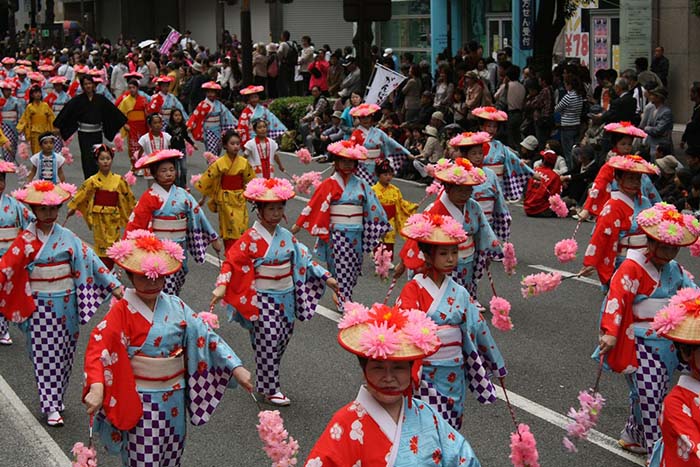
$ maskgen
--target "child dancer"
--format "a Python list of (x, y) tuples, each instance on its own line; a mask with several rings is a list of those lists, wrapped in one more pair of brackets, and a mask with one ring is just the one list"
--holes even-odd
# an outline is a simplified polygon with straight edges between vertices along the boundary
[(264, 87), (252, 85), (240, 90), (240, 94), (246, 96), (247, 104), (241, 113), (237, 126), (237, 130), (241, 137), (242, 145), (244, 145), (253, 137), (254, 133), (252, 126), (252, 122), (259, 119), (265, 120), (268, 125), (269, 136), (274, 139), (279, 137), (288, 130), (283, 123), (268, 109), (264, 106), (259, 104), (260, 100), (260, 93), (264, 93)]
[(213, 294), (212, 305), (223, 298), (229, 306), (230, 317), (250, 331), (256, 362), (256, 391), (262, 393), (271, 404), (285, 406), (290, 404), (290, 399), (282, 393), (279, 380), (279, 367), (297, 318), (303, 321), (311, 318), (327, 284), (330, 288), (337, 289), (338, 285), (327, 270), (312, 260), (309, 251), (289, 231), (279, 225), (283, 218), (286, 202), (294, 196), (294, 189), (286, 179), (256, 179), (247, 184), (244, 195), (255, 207), (258, 219), (228, 251)]
[(46, 132), (38, 136), (38, 140), (40, 144), (40, 151), (30, 157), (31, 168), (28, 176), (28, 180), (46, 180), (54, 183), (64, 182), (65, 178), (62, 167), (65, 163), (65, 158), (54, 150), (56, 136), (51, 132)]
[(219, 158), (206, 170), (195, 184), (195, 188), (205, 196), (198, 205), (203, 205), (206, 198), (211, 198), (208, 204), (211, 211), (219, 214), (219, 226), (226, 251), (230, 248), (237, 239), (244, 233), (248, 226), (248, 212), (243, 194), (246, 185), (255, 178), (255, 174), (247, 159), (240, 154), (240, 136), (233, 130), (228, 130), (222, 137), (225, 153), (223, 157)]
[(202, 89), (206, 89), (206, 98), (199, 103), (187, 122), (187, 126), (192, 132), (193, 138), (198, 141), (204, 141), (206, 151), (210, 152), (217, 156), (221, 153), (222, 145), (221, 137), (222, 133), (237, 126), (237, 121), (229, 109), (220, 102), (218, 98), (221, 90), (221, 86), (214, 82), (207, 82), (202, 85)]
[(84, 370), (86, 375), (83, 397), (89, 415), (97, 415), (95, 428), (108, 452), (121, 455), (122, 465), (132, 467), (157, 466), (180, 466), (185, 442), (187, 418), (195, 427), (206, 423), (224, 395), (226, 388), (239, 384), (248, 391), (252, 390), (250, 375), (234, 352), (193, 310), (177, 297), (164, 293), (165, 278), (182, 267), (183, 249), (172, 241), (158, 239), (149, 232), (136, 230), (109, 249), (109, 255), (126, 271), (133, 288), (126, 289), (124, 297), (113, 305), (103, 320), (93, 329), (86, 352)]
[(261, 119), (253, 120), (252, 127), (255, 133), (255, 137), (247, 141), (244, 145), (244, 152), (255, 172), (257, 177), (261, 177), (267, 179), (274, 177), (274, 168), (272, 165), (273, 158), (281, 172), (285, 172), (284, 168), (280, 160), (278, 150), (279, 146), (274, 140), (268, 137), (268, 125), (266, 121)]
[[(175, 108), (170, 111), (170, 115), (167, 127), (167, 133), (171, 135), (170, 146), (173, 149), (178, 150), (184, 154), (187, 154), (187, 143), (191, 144), (193, 151), (198, 149), (195, 143), (189, 136), (185, 118), (181, 110)], [(187, 164), (186, 159), (183, 159), (179, 167), (178, 177), (176, 181), (176, 185), (182, 188), (186, 188), (188, 182), (187, 177)], [(223, 145), (225, 151), (225, 142)]]
[(47, 132), (53, 132), (54, 128), (53, 124), (55, 117), (53, 112), (48, 104), (42, 100), (42, 92), (40, 86), (33, 86), (30, 91), (30, 100), (24, 112), (17, 125), (17, 132), (24, 135), (24, 139), (30, 143), (32, 154), (38, 153), (41, 149), (39, 140), (39, 136)]
[(135, 199), (131, 189), (122, 177), (112, 172), (112, 165), (114, 157), (114, 149), (103, 144), (95, 148), (95, 156), (99, 170), (98, 173), (85, 180), (74, 197), (68, 205), (68, 218), (79, 211), (93, 234), (95, 252), (109, 269), (113, 268), (114, 264), (113, 260), (107, 256), (106, 251), (120, 237), (121, 229), (125, 227), (129, 217), (135, 205)]

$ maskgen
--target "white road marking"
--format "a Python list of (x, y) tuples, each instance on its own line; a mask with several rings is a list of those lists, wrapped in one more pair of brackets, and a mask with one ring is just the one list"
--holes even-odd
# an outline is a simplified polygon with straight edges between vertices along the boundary
[(600, 281), (586, 277), (572, 277), (576, 275), (576, 273), (560, 270), (542, 265), (527, 265), (532, 268), (537, 269), (548, 272), (555, 272), (560, 274), (564, 277), (571, 277), (575, 280), (581, 282), (600, 287), (601, 286)]
[(42, 451), (47, 454), (46, 461), (48, 467), (69, 467), (73, 464), (59, 446), (32, 414), (19, 398), (3, 377), (0, 375), (0, 398), (4, 399), (12, 412), (9, 416), (12, 418), (14, 427), (19, 431), (25, 440), (27, 446), (34, 446), (38, 447), (37, 451)]

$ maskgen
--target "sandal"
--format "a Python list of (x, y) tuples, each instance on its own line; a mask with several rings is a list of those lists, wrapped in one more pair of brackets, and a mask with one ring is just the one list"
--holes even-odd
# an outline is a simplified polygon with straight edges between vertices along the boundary
[(618, 445), (624, 450), (636, 454), (647, 454), (647, 450), (639, 444), (635, 442), (631, 442), (623, 439), (618, 439)]
[(3, 345), (8, 346), (13, 344), (13, 341), (8, 332), (6, 334), (0, 337), (0, 345)]
[(285, 395), (280, 392), (278, 392), (271, 396), (265, 396), (267, 402), (273, 405), (282, 406), (290, 406), (291, 402)]
[(58, 412), (53, 412), (48, 415), (47, 422), (48, 425), (54, 427), (60, 427), (64, 426), (64, 421), (60, 413)]

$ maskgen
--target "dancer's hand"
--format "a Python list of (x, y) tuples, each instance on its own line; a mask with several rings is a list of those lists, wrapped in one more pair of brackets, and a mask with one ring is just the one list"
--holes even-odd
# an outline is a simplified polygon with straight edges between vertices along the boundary
[(112, 291), (112, 294), (116, 299), (121, 300), (123, 297), (123, 288), (120, 286)]
[(218, 285), (212, 292), (212, 298), (210, 302), (210, 307), (212, 307), (219, 303), (218, 302), (222, 300), (225, 295), (226, 287), (226, 285)]
[(218, 253), (220, 253), (223, 247), (221, 239), (219, 239), (217, 238), (212, 244), (213, 249)]
[(331, 277), (326, 281), (326, 285), (330, 288), (335, 292), (337, 293), (339, 289), (339, 285), (336, 279), (332, 277)]
[(242, 366), (238, 366), (233, 371), (233, 376), (235, 379), (246, 391), (251, 392), (253, 391), (253, 386), (250, 373), (247, 369)]
[(8, 139), (2, 146), (3, 149), (7, 151), (10, 151), (12, 147), (12, 145), (10, 141)]
[(401, 260), (395, 268), (393, 277), (397, 279), (402, 276), (406, 269), (405, 264)]
[(83, 402), (86, 406), (87, 412), (89, 415), (93, 415), (96, 412), (102, 407), (104, 396), (104, 387), (103, 383), (93, 383), (90, 387), (88, 394), (84, 398)]
[(579, 211), (578, 214), (579, 219), (583, 221), (587, 220), (590, 214), (588, 210), (584, 209), (583, 209)]
[(290, 230), (292, 234), (296, 234), (300, 231), (300, 227), (296, 224), (292, 226)]
[(72, 216), (76, 213), (76, 210), (74, 209), (69, 209), (67, 213), (66, 218), (70, 218)]
[(594, 266), (585, 266), (583, 267), (582, 267), (578, 274), (580, 276), (587, 277), (591, 275), (591, 274), (597, 270)]
[(601, 335), (599, 338), (599, 346), (601, 355), (605, 354), (614, 348), (616, 344), (617, 338), (611, 335)]

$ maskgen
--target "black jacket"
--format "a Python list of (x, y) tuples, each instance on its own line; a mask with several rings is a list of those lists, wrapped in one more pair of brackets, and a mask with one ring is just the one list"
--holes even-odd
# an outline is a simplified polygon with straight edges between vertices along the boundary
[(604, 123), (623, 122), (621, 121), (631, 122), (636, 114), (636, 106), (637, 104), (631, 92), (627, 92), (610, 103), (610, 108), (602, 116), (602, 120)]
[(690, 147), (700, 147), (700, 105), (695, 106), (690, 122), (687, 125), (682, 137), (682, 141), (686, 143)]

